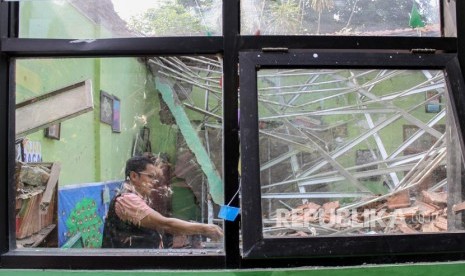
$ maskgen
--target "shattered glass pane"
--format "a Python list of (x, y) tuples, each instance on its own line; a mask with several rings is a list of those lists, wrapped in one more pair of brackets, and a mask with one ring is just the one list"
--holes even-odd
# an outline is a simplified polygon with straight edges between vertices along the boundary
[(258, 0), (242, 0), (241, 5), (241, 33), (245, 35), (324, 35), (361, 36), (430, 36), (434, 37), (441, 36), (440, 15), (440, 0), (434, 0), (335, 0), (320, 0), (304, 1), (298, 0), (280, 1)]
[(261, 69), (258, 73), (259, 130), (262, 212), (263, 218), (263, 233), (266, 238), (283, 237), (303, 237), (337, 235), (353, 235), (446, 232), (463, 230), (462, 211), (465, 206), (460, 178), (464, 168), (458, 143), (457, 130), (448, 106), (448, 95), (443, 72), (438, 70), (421, 70)]
[(19, 38), (80, 39), (88, 40), (106, 38), (141, 37), (199, 36), (222, 36), (222, 0), (200, 0), (167, 1), (135, 0), (131, 1), (123, 0), (45, 0), (43, 1), (20, 1)]
[[(221, 234), (223, 222), (218, 216), (219, 208), (223, 203), (222, 106), (222, 59), (216, 56), (160, 56), (154, 57), (110, 58), (47, 58), (15, 60), (16, 138), (16, 244), (18, 248), (47, 247), (96, 249), (101, 248), (143, 248), (163, 251), (158, 254), (189, 254), (213, 255), (224, 254)], [(167, 226), (165, 220), (155, 220), (154, 225), (143, 219), (150, 218), (151, 209), (168, 218), (176, 218), (176, 225)]]

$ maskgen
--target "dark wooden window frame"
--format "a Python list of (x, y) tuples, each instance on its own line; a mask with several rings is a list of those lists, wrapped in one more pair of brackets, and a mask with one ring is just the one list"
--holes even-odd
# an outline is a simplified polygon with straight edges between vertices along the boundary
[(462, 78), (455, 79), (451, 78), (451, 74), (461, 74), (457, 56), (453, 54), (437, 54), (425, 55), (405, 52), (391, 53), (358, 53), (339, 51), (326, 51), (322, 50), (308, 51), (293, 50), (286, 53), (254, 52), (240, 52), (240, 63), (241, 118), (240, 127), (241, 136), (242, 190), (242, 210), (243, 254), (244, 258), (282, 258), (290, 256), (299, 257), (366, 256), (382, 256), (387, 254), (391, 255), (465, 252), (465, 233), (418, 234), (406, 235), (341, 236), (335, 237), (287, 238), (263, 238), (263, 231), (260, 180), (258, 115), (257, 76), (257, 70), (262, 69), (295, 68), (342, 69), (346, 68), (355, 69), (396, 69), (400, 68), (417, 69), (437, 69), (444, 70), (451, 101), (456, 103), (452, 108), (460, 139), (460, 146), (463, 159), (465, 150), (461, 129), (465, 128), (457, 116), (465, 110), (462, 106), (465, 102), (459, 98), (465, 86)]

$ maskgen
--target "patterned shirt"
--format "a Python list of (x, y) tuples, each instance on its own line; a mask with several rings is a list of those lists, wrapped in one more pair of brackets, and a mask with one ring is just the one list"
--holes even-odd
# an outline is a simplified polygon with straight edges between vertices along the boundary
[(118, 217), (122, 220), (133, 224), (139, 226), (142, 219), (146, 217), (150, 212), (150, 208), (145, 200), (144, 200), (142, 195), (136, 191), (133, 185), (128, 183), (123, 183), (123, 190), (121, 196), (118, 197), (115, 204), (115, 211)]

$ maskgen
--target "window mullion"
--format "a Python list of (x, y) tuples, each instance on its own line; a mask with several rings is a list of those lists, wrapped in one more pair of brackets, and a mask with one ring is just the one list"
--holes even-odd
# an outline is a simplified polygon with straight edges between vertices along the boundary
[[(239, 6), (240, 0), (225, 0), (223, 3), (223, 34), (224, 38), (223, 45), (224, 49), (223, 68), (223, 89), (224, 117), (223, 128), (224, 142), (223, 146), (224, 156), (224, 168), (225, 202), (229, 202), (234, 196), (239, 188), (238, 181), (238, 172), (237, 167), (239, 155), (238, 150), (238, 122), (237, 118), (238, 106), (238, 39), (240, 30), (239, 26), (240, 10)], [(230, 268), (237, 268), (240, 264), (239, 237), (239, 220), (233, 222), (225, 221), (225, 238), (226, 260), (226, 266)], [(231, 201), (231, 206), (238, 206), (239, 203), (238, 196)]]

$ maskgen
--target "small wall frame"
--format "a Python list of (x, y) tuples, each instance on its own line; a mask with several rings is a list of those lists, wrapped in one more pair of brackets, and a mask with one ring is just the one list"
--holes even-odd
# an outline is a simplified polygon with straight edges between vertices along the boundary
[(113, 104), (112, 123), (112, 130), (113, 132), (120, 133), (121, 131), (121, 102), (119, 98), (115, 96), (113, 96)]
[(113, 122), (113, 96), (103, 91), (100, 91), (100, 121), (107, 124), (112, 126)]
[(60, 140), (61, 124), (59, 123), (57, 124), (55, 124), (48, 127), (44, 130), (44, 136), (51, 139)]

